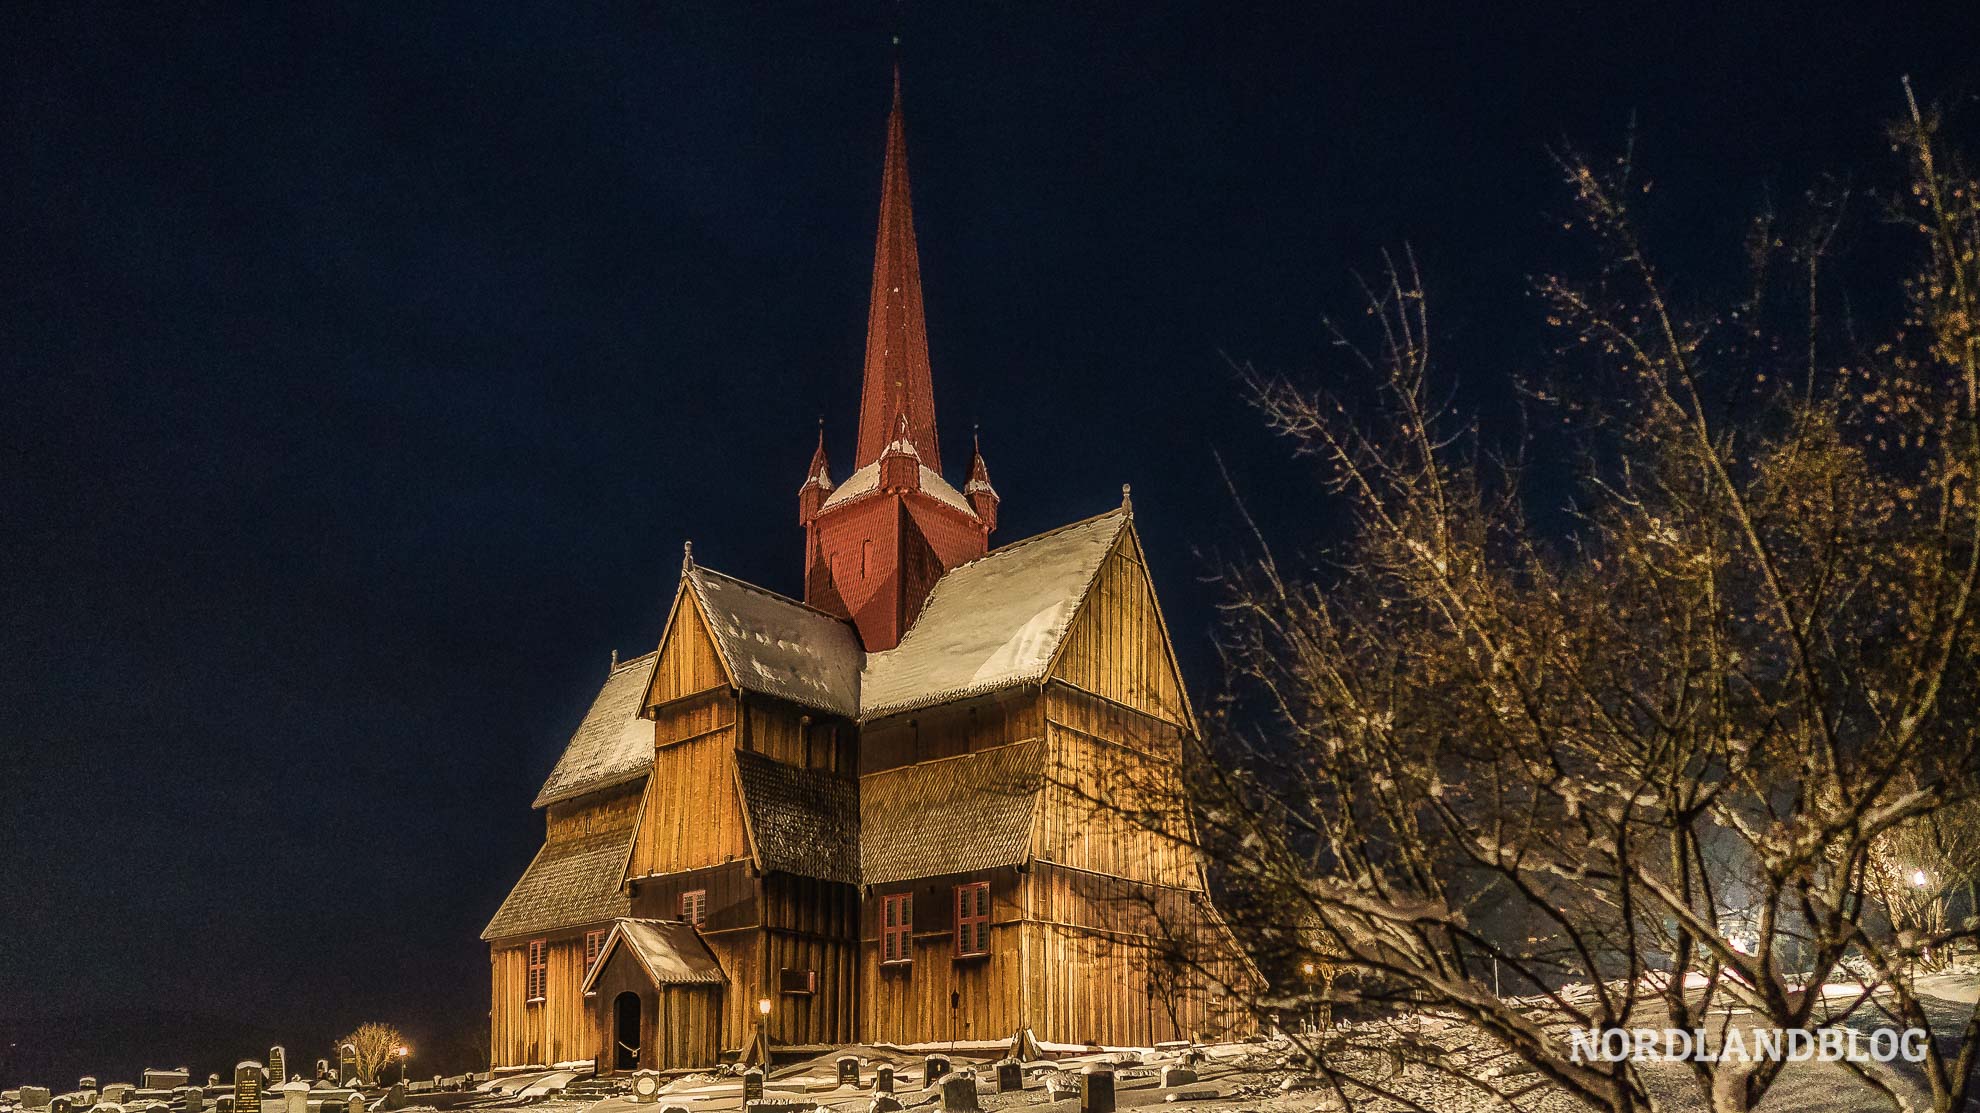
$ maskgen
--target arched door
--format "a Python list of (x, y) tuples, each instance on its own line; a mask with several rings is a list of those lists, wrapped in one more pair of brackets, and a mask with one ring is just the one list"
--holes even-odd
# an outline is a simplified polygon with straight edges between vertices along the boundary
[(641, 1006), (639, 994), (629, 991), (618, 994), (614, 1002), (614, 1070), (630, 1071), (639, 1069), (641, 1045)]

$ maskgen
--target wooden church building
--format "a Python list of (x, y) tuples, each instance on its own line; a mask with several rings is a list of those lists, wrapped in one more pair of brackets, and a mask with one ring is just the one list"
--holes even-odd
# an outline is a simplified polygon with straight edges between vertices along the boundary
[[(1197, 731), (1127, 501), (1085, 520), (992, 548), (1000, 501), (978, 450), (959, 490), (942, 474), (897, 76), (888, 127), (857, 445), (850, 473), (835, 479), (821, 439), (797, 494), (805, 548), (802, 602), (685, 560), (655, 652), (616, 663), (537, 797), (546, 840), (482, 934), (490, 948), (494, 1067), (595, 1060), (600, 1070), (697, 1066), (767, 1048), (1035, 1040), (1041, 1044), (1130, 1045), (1225, 1034), (1244, 1022), (1215, 980), (1158, 960), (1150, 940), (1181, 925), (1242, 969), (1182, 836), (1189, 819), (1174, 803), (1185, 739)], [(1142, 810), (1133, 820), (1096, 799)]]

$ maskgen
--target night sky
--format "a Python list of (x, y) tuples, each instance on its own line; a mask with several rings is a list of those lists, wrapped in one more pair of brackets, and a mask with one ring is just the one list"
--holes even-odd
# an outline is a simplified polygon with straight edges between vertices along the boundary
[[(1332, 511), (1239, 401), (1225, 356), (1290, 370), (1335, 368), (1318, 318), (1357, 309), (1352, 281), (1386, 247), (1413, 244), (1428, 274), (1445, 366), (1487, 422), (1505, 411), (1506, 383), (1546, 351), (1528, 276), (1571, 259), (1551, 146), (1618, 149), (1636, 120), (1638, 161), (1656, 182), (1653, 244), (1700, 291), (1736, 278), (1742, 222), (1768, 195), (1791, 198), (1822, 171), (1888, 176), (1881, 123), (1902, 109), (1900, 74), (1972, 125), (1980, 5), (1808, 8), (1708, 5), (1318, 5), (1238, 17), (1215, 5), (860, 5), (285, 5), (7, 6), (0, 16), (0, 1035), (0, 1086), (169, 1063), (220, 1071), (268, 1031), (308, 1058), (358, 1020), (405, 1026), (431, 1070), (464, 1068), (485, 1025), (488, 959), (477, 935), (542, 837), (530, 800), (604, 676), (609, 656), (654, 646), (688, 538), (700, 562), (791, 594), (801, 589), (795, 494), (822, 414), (838, 476), (851, 458), (892, 47), (899, 23), (913, 186), (947, 474), (959, 480), (974, 423), (1002, 500), (1002, 542), (1116, 506), (1127, 481), (1182, 658), (1199, 695), (1215, 688), (1213, 591), (1200, 581), (1238, 528), (1216, 454), (1277, 542), (1324, 538)], [(103, 1032), (158, 1013), (102, 1052)]]

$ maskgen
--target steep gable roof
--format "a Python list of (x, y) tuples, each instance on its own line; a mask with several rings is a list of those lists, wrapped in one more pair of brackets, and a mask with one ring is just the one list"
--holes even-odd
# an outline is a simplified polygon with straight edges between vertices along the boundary
[(1043, 742), (1035, 740), (869, 774), (860, 779), (860, 874), (867, 885), (1021, 864), (1029, 854), (1030, 831), (1042, 774)]
[(947, 572), (936, 584), (919, 617), (896, 648), (867, 655), (860, 683), (860, 716), (869, 719), (1023, 683), (1042, 680), (1101, 565), (1130, 519), (1127, 509), (1122, 508), (1008, 545)]
[(626, 917), (616, 919), (580, 989), (587, 994), (615, 951), (623, 948), (633, 955), (654, 985), (721, 985), (727, 981), (717, 960), (693, 926), (684, 922)]
[(536, 798), (533, 806), (540, 807), (605, 787), (644, 778), (651, 766), (654, 744), (653, 726), (639, 715), (651, 666), (658, 651), (617, 664), (610, 673)]
[(812, 878), (856, 884), (860, 881), (858, 842), (860, 823), (859, 789), (855, 781), (826, 771), (800, 768), (748, 751), (735, 752), (737, 782), (750, 841), (762, 872), (780, 871)]
[(692, 591), (730, 675), (736, 686), (834, 714), (851, 717), (858, 713), (858, 683), (862, 652), (853, 628), (845, 621), (773, 592), (689, 562), (682, 571), (686, 588)]
[(626, 915), (630, 901), (620, 890), (619, 882), (635, 829), (629, 825), (621, 829), (545, 844), (500, 906), (480, 937), (489, 940), (548, 932)]

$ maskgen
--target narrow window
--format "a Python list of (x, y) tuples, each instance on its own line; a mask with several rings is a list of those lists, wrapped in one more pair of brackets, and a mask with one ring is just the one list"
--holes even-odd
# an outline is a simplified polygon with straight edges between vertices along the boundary
[(599, 957), (606, 934), (606, 930), (598, 929), (587, 932), (585, 939), (585, 968), (587, 975), (594, 968)]
[(964, 957), (988, 955), (989, 887), (988, 882), (975, 882), (955, 886), (955, 917), (954, 940), (956, 957)]
[(526, 1003), (541, 1003), (545, 998), (547, 978), (547, 940), (538, 939), (528, 942), (527, 966), (525, 988)]
[(860, 557), (860, 578), (865, 578), (868, 574), (871, 540), (863, 540), (861, 544)]
[(697, 926), (701, 925), (705, 919), (706, 903), (706, 891), (701, 889), (682, 892), (680, 900), (680, 918), (687, 923)]
[(902, 893), (882, 896), (881, 959), (882, 963), (906, 963), (912, 961), (912, 893)]

